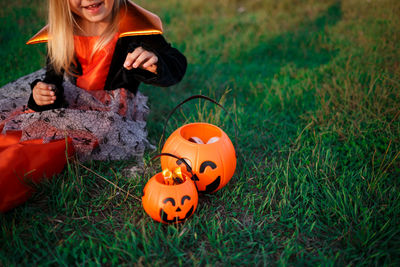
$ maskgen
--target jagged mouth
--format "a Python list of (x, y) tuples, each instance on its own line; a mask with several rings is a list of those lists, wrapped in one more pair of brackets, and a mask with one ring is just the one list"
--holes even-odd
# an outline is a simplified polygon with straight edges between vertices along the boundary
[(168, 223), (176, 223), (185, 221), (186, 219), (192, 215), (194, 210), (194, 206), (192, 204), (192, 206), (188, 212), (186, 214), (184, 218), (179, 218), (179, 216), (177, 216), (170, 220), (168, 218), (168, 214), (162, 209), (160, 209), (160, 216), (162, 221)]

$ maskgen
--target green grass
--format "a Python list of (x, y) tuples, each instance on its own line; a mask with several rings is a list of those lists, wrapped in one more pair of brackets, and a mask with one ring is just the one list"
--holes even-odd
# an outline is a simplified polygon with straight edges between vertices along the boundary
[[(226, 187), (214, 194), (201, 197), (195, 215), (183, 224), (166, 226), (153, 221), (142, 209), (140, 199), (145, 182), (161, 169), (158, 163), (148, 161), (154, 153), (147, 153), (145, 175), (125, 178), (120, 172), (132, 162), (91, 162), (84, 165), (101, 176), (73, 163), (51, 182), (41, 185), (31, 200), (10, 212), (0, 215), (0, 265), (68, 265), (72, 264), (97, 265), (133, 264), (142, 265), (316, 265), (331, 266), (354, 265), (398, 266), (400, 262), (400, 51), (400, 4), (397, 0), (308, 1), (234, 0), (199, 1), (155, 0), (136, 2), (160, 15), (164, 23), (166, 38), (187, 55), (189, 63), (187, 74), (181, 84), (168, 88), (142, 87), (141, 91), (148, 95), (152, 112), (148, 121), (149, 139), (158, 145), (166, 115), (181, 100), (193, 94), (203, 93), (221, 101), (235, 118), (239, 126), (238, 143), (239, 158), (236, 173)], [(0, 4), (0, 85), (6, 84), (43, 66), (45, 49), (43, 45), (27, 46), (23, 43), (44, 25), (44, 0), (17, 0)], [(167, 127), (168, 134), (186, 122), (202, 120), (218, 124), (234, 141), (234, 127), (225, 114), (210, 104), (196, 100), (175, 114)], [(123, 192), (103, 179), (108, 179), (124, 190)]]

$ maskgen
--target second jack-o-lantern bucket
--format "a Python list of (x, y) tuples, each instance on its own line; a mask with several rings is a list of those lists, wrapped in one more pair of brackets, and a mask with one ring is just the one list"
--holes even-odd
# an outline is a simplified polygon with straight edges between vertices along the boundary
[[(198, 193), (195, 184), (188, 175), (182, 173), (183, 182), (175, 185), (168, 185), (164, 183), (164, 175), (160, 172), (155, 175), (148, 181), (143, 190), (142, 203), (144, 209), (148, 215), (158, 222), (167, 223), (179, 223), (183, 222), (195, 212), (198, 202)], [(178, 160), (179, 158), (167, 153), (163, 153), (153, 158), (153, 159), (160, 156), (171, 156)]]
[[(193, 173), (193, 180), (195, 181), (198, 191), (204, 193), (211, 193), (217, 191), (226, 185), (232, 177), (235, 171), (237, 159), (235, 150), (233, 145), (227, 134), (220, 128), (212, 124), (199, 122), (187, 124), (174, 131), (168, 138), (163, 146), (162, 153), (170, 153), (185, 159), (190, 166)], [(161, 157), (161, 165), (163, 169), (166, 168), (172, 169), (180, 165), (182, 165), (180, 161), (169, 157)], [(216, 104), (225, 110), (220, 104), (209, 98), (201, 95), (197, 95), (189, 98), (178, 105), (170, 114), (167, 121), (173, 112), (182, 104), (192, 99), (199, 98), (206, 99)], [(193, 138), (202, 140), (202, 143), (193, 142)]]

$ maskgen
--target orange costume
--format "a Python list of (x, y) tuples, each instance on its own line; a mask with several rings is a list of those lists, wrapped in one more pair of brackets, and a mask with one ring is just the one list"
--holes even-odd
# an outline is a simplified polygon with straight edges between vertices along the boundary
[(77, 78), (76, 85), (81, 88), (88, 90), (103, 90), (107, 75), (111, 62), (111, 60), (116, 43), (118, 39), (118, 35), (115, 35), (112, 41), (107, 44), (100, 52), (95, 54), (96, 55), (91, 56), (91, 52), (97, 41), (99, 37), (95, 36), (96, 37), (74, 36), (75, 53), (77, 58), (81, 65), (82, 69), (82, 74)]

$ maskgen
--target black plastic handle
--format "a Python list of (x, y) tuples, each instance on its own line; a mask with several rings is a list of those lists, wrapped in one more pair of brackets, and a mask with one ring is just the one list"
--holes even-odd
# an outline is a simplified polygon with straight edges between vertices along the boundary
[(237, 148), (238, 150), (237, 130), (238, 127), (235, 120), (232, 117), (228, 111), (220, 104), (214, 100), (206, 96), (202, 95), (194, 95), (186, 99), (177, 105), (168, 115), (164, 125), (160, 144), (164, 144), (165, 138), (165, 132), (167, 124), (170, 118), (175, 111), (181, 106), (187, 102), (194, 99), (204, 99), (209, 101), (215, 104), (224, 110), (228, 115), (234, 124), (235, 134), (235, 145), (236, 147), (235, 152)]
[(184, 158), (181, 158), (177, 156), (170, 153), (161, 153), (152, 157), (150, 161), (152, 161), (157, 158), (163, 156), (168, 156), (178, 159), (179, 161), (184, 163), (187, 169), (191, 174), (193, 176), (192, 168), (191, 167), (186, 161)]
[(177, 156), (170, 153), (161, 153), (152, 157), (150, 161), (152, 161), (157, 158), (163, 156), (169, 156), (178, 159), (179, 161), (184, 163), (187, 169), (191, 174), (191, 176), (190, 178), (193, 182), (198, 193), (198, 191), (199, 191), (196, 183), (193, 179), (194, 174), (193, 174), (191, 166), (188, 164), (184, 158), (181, 158)]

